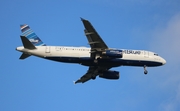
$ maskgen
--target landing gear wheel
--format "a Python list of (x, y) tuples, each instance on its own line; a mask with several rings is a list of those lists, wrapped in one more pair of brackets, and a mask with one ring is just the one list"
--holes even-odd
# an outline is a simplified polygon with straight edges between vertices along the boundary
[(148, 72), (146, 69), (146, 65), (144, 65), (144, 74), (147, 74)]
[(147, 74), (149, 72), (146, 70), (145, 69), (144, 74)]
[(94, 63), (96, 63), (97, 64), (100, 58), (98, 57), (94, 59)]
[(94, 63), (98, 63), (98, 60), (96, 59), (95, 58)]

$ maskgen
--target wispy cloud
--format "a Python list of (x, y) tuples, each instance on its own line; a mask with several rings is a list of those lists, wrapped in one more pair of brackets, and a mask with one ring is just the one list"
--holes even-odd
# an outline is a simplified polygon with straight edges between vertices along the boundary
[(166, 68), (160, 72), (164, 72), (164, 74), (159, 74), (163, 79), (159, 85), (166, 93), (170, 93), (168, 99), (163, 101), (160, 105), (160, 110), (167, 111), (175, 111), (180, 110), (180, 105), (179, 107), (180, 101), (180, 58), (179, 60), (180, 56), (180, 13), (172, 17), (170, 21), (163, 27), (158, 27), (155, 32), (154, 30), (153, 39), (151, 43), (151, 49), (156, 51), (160, 53), (167, 61), (167, 63), (164, 67)]

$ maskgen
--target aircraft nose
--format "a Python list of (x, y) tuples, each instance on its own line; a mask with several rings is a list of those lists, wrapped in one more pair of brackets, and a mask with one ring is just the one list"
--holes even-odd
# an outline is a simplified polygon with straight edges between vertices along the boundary
[(165, 65), (166, 64), (166, 60), (162, 58), (162, 64)]
[(16, 47), (16, 50), (19, 51), (19, 47)]

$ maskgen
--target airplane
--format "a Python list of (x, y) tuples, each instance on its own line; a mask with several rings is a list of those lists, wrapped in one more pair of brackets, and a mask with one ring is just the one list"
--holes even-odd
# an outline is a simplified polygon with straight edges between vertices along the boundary
[(88, 71), (80, 78), (76, 81), (75, 80), (75, 84), (78, 83), (82, 83), (86, 82), (91, 79), (95, 80), (98, 75), (100, 78), (116, 80), (119, 79), (120, 75), (119, 71), (109, 70), (114, 67), (125, 66), (136, 66), (143, 67), (144, 71), (144, 74), (148, 74), (147, 67), (152, 67), (161, 66), (165, 64), (166, 64), (166, 60), (161, 57), (156, 53), (150, 51), (142, 50), (119, 49), (113, 48), (109, 48), (97, 32), (93, 26), (88, 20), (81, 18), (81, 20), (85, 28), (84, 32), (90, 46), (90, 48), (86, 47), (80, 47), (58, 46), (49, 46), (44, 43), (27, 24), (22, 25), (20, 26), (22, 34), (20, 36), (23, 46), (17, 47), (16, 50), (22, 52), (22, 54), (19, 59), (25, 59), (32, 55), (35, 56), (46, 59), (59, 62), (70, 63), (74, 63), (82, 65), (87, 66), (89, 67)]

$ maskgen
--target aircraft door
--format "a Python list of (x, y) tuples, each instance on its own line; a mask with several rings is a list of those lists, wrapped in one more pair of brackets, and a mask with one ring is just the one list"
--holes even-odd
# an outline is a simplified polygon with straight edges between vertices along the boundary
[(48, 53), (50, 53), (50, 46), (46, 46), (45, 52)]
[(148, 58), (149, 56), (149, 52), (148, 51), (144, 51), (144, 57)]

